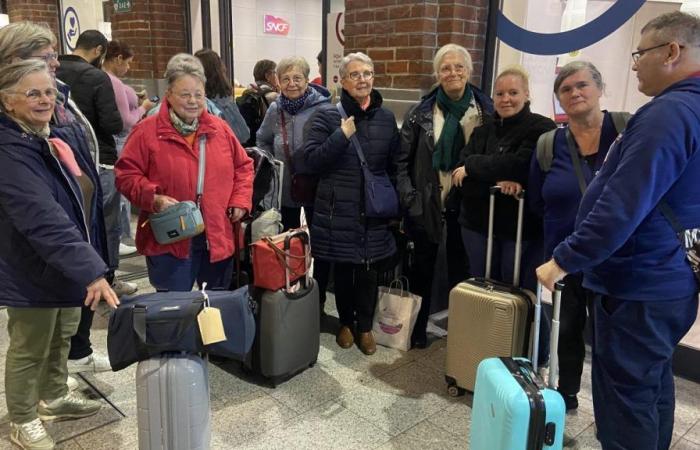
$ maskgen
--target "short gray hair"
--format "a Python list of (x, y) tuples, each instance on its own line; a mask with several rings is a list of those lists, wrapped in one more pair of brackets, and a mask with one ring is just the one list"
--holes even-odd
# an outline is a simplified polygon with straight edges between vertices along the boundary
[(280, 77), (285, 73), (292, 69), (299, 69), (303, 73), (304, 77), (308, 80), (309, 75), (310, 71), (310, 67), (307, 61), (303, 57), (299, 56), (291, 56), (293, 57), (282, 58), (277, 65), (276, 69), (278, 77)]
[(467, 49), (459, 45), (453, 43), (449, 43), (439, 48), (433, 59), (434, 77), (438, 78), (440, 67), (445, 56), (449, 53), (457, 53), (464, 58), (466, 67), (469, 71), (470, 76), (473, 71), (473, 64), (471, 56), (467, 50)]
[[(8, 64), (0, 65), (0, 93), (3, 93), (17, 85), (25, 76), (38, 72), (43, 72), (50, 76), (46, 63), (43, 60), (29, 59), (27, 60), (22, 60)], [(3, 101), (2, 109), (4, 110), (4, 95), (0, 97)]]
[(347, 67), (351, 62), (356, 61), (369, 65), (374, 72), (374, 65), (372, 60), (369, 56), (364, 53), (360, 52), (352, 53), (345, 56), (341, 61), (339, 69), (339, 74), (342, 79), (347, 75)]
[(641, 30), (641, 35), (650, 32), (655, 32), (657, 37), (663, 42), (670, 42), (675, 41), (683, 45), (696, 47), (700, 45), (700, 17), (695, 14), (678, 11), (663, 14), (649, 21)]
[(8, 25), (0, 29), (0, 64), (10, 64), (14, 58), (25, 59), (29, 57), (35, 52), (48, 46), (55, 46), (57, 41), (55, 36), (51, 30), (47, 27), (30, 22), (16, 22)]
[(169, 86), (182, 77), (188, 75), (199, 79), (202, 83), (206, 85), (206, 78), (204, 69), (199, 59), (192, 55), (185, 53), (180, 53), (173, 56), (168, 62), (164, 76)]
[(604, 90), (604, 85), (601, 74), (595, 65), (588, 61), (574, 61), (567, 64), (561, 68), (555, 79), (553, 90), (558, 99), (558, 92), (561, 85), (565, 79), (580, 71), (584, 70), (589, 72), (593, 81), (594, 81), (597, 87), (602, 91)]

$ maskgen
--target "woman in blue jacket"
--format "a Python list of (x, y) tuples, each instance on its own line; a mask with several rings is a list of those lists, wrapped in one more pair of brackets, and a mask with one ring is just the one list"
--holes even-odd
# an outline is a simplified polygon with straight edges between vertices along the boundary
[(335, 106), (325, 106), (314, 116), (307, 136), (304, 153), (307, 167), (320, 177), (316, 198), (311, 233), (312, 251), (315, 257), (335, 263), (335, 297), (341, 325), (335, 340), (343, 348), (349, 348), (354, 344), (353, 327), (357, 321), (357, 339), (362, 352), (369, 355), (377, 350), (371, 330), (377, 294), (377, 267), (396, 252), (396, 244), (388, 226), (390, 220), (367, 217), (365, 212), (363, 174), (358, 155), (350, 140), (351, 136), (356, 135), (371, 171), (378, 175), (386, 170), (392, 177), (395, 173), (395, 159), (400, 146), (397, 124), (393, 113), (382, 107), (382, 96), (373, 88), (374, 68), (372, 60), (364, 53), (351, 53), (342, 60), (339, 71), (343, 89), (340, 102), (348, 117), (344, 120)]
[(11, 430), (10, 439), (23, 448), (53, 448), (53, 441), (44, 428), (40, 420), (86, 417), (99, 411), (100, 403), (69, 393), (66, 383), (68, 374), (67, 361), (71, 338), (77, 330), (83, 304), (94, 308), (102, 298), (114, 308), (119, 302), (105, 278), (109, 268), (91, 244), (97, 212), (92, 206), (99, 181), (85, 165), (86, 161), (50, 130), (49, 123), (53, 115), (58, 92), (45, 62), (32, 59), (7, 64), (0, 69), (0, 233), (0, 305), (7, 305), (9, 344), (6, 358), (5, 391)]
[[(563, 66), (554, 82), (554, 92), (569, 120), (568, 127), (550, 131), (540, 138), (537, 151), (531, 161), (528, 196), (531, 209), (543, 217), (544, 229), (545, 261), (550, 258), (555, 247), (573, 231), (576, 216), (583, 190), (600, 168), (612, 143), (630, 115), (601, 110), (600, 99), (603, 93), (602, 75), (592, 63), (585, 61), (576, 61)], [(583, 334), (587, 317), (588, 293), (582, 286), (583, 274), (577, 273), (566, 276), (561, 307), (559, 351), (559, 391), (563, 395), (567, 410), (578, 408), (577, 395), (579, 391), (585, 353)], [(578, 176), (574, 162), (581, 168), (583, 186)], [(574, 146), (570, 150), (568, 135), (572, 137)]]

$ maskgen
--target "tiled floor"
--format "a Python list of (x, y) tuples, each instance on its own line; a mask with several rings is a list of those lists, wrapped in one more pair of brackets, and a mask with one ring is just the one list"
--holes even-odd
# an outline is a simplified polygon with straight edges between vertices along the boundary
[[(250, 380), (236, 364), (218, 366), (210, 363), (213, 449), (417, 449), (463, 449), (469, 447), (470, 397), (451, 398), (447, 394), (444, 380), (445, 340), (435, 339), (428, 349), (405, 352), (380, 347), (375, 355), (367, 358), (356, 348), (344, 350), (335, 345), (332, 329), (336, 319), (330, 318), (321, 337), (321, 348), (317, 365), (274, 389)], [(107, 405), (98, 416), (80, 421), (51, 424), (50, 433), (61, 441), (59, 449), (138, 449), (134, 380), (135, 365), (120, 372), (86, 375), (85, 379), (96, 386), (126, 417)], [(700, 449), (700, 385), (681, 379), (676, 379), (677, 400), (674, 450)], [(567, 449), (600, 449), (595, 438), (590, 390), (590, 376), (585, 374), (579, 411), (566, 417)], [(106, 317), (97, 317), (94, 324), (93, 342), (98, 350), (105, 351), (106, 333)], [(8, 428), (4, 400), (0, 402), (0, 449), (12, 448), (7, 436)], [(122, 260), (122, 269), (143, 274), (143, 259), (138, 257)], [(6, 313), (0, 310), (0, 351), (4, 356), (7, 346)], [(147, 279), (139, 278), (142, 293), (150, 290)], [(81, 391), (92, 396), (96, 394), (81, 380)], [(326, 308), (332, 317), (336, 315), (330, 299)], [(0, 377), (4, 376), (4, 363), (1, 364)]]

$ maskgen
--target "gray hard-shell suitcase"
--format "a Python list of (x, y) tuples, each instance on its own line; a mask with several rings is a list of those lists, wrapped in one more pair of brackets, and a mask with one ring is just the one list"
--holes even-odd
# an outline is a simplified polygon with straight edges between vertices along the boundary
[(139, 450), (208, 450), (210, 446), (210, 407), (207, 362), (200, 356), (182, 353), (166, 353), (161, 356), (138, 362), (136, 375)]
[[(312, 366), (316, 363), (320, 346), (320, 318), (318, 285), (309, 275), (307, 270), (306, 277), (301, 279), (296, 286), (290, 285), (288, 269), (285, 271), (286, 287), (275, 291), (253, 288), (253, 298), (257, 301), (256, 322), (256, 339), (245, 363), (246, 368), (265, 377), (273, 387)], [(305, 240), (305, 253), (307, 257), (307, 268), (310, 258), (310, 251), (307, 240)]]
[(472, 278), (455, 286), (449, 294), (447, 353), (446, 358), (446, 379), (449, 395), (456, 396), (474, 390), (478, 365), (484, 359), (497, 356), (504, 357), (527, 356), (530, 340), (530, 325), (533, 319), (535, 296), (533, 292), (518, 288), (521, 256), (524, 203), (524, 190), (518, 198), (519, 202), (514, 264), (514, 282), (512, 286), (490, 280), (490, 268), (492, 259), (495, 194), (500, 191), (500, 187), (492, 187), (490, 194), (489, 224), (485, 278)]

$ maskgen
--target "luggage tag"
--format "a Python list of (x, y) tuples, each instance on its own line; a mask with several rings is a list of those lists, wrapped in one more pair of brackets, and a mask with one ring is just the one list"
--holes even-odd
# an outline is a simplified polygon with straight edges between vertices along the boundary
[(208, 295), (205, 291), (206, 283), (203, 283), (201, 292), (205, 300), (204, 307), (197, 317), (197, 319), (203, 344), (208, 345), (227, 340), (225, 334), (222, 320), (220, 310), (217, 308), (210, 307), (210, 304)]

